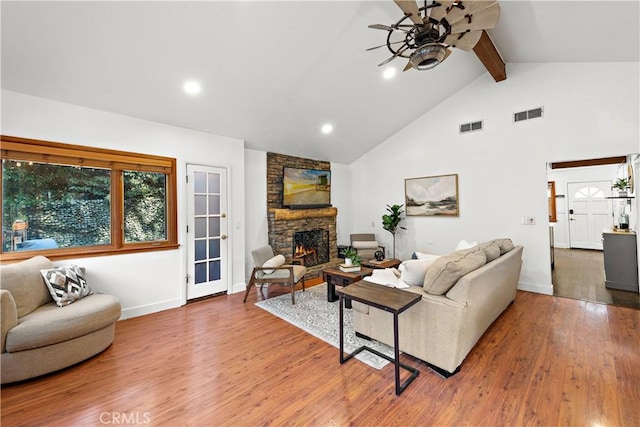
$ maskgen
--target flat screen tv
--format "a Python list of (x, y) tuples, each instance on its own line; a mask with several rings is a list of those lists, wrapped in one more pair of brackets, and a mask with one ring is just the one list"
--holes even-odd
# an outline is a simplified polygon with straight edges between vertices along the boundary
[(317, 208), (331, 206), (330, 192), (331, 188), (331, 172), (311, 169), (284, 167), (283, 184), (283, 206), (292, 209)]

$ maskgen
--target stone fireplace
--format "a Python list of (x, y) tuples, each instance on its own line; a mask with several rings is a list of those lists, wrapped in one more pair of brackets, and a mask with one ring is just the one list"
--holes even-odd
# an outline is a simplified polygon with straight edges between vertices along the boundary
[[(272, 153), (267, 153), (267, 197), (268, 231), (269, 243), (276, 254), (281, 254), (289, 261), (296, 259), (296, 246), (304, 246), (305, 241), (314, 240), (320, 247), (313, 250), (307, 248), (302, 250), (309, 253), (297, 255), (298, 259), (302, 258), (307, 269), (307, 278), (318, 277), (323, 269), (340, 262), (338, 258), (336, 225), (337, 209), (333, 207), (310, 209), (298, 209), (292, 210), (282, 208), (282, 184), (284, 167), (305, 168), (330, 171), (330, 163)], [(321, 229), (322, 240), (318, 242), (318, 237), (312, 234)], [(301, 232), (313, 232), (310, 236), (296, 235)]]
[(329, 235), (328, 230), (315, 229), (317, 230), (297, 231), (293, 233), (293, 247), (292, 245), (293, 258), (301, 261), (304, 266), (310, 267), (329, 262)]

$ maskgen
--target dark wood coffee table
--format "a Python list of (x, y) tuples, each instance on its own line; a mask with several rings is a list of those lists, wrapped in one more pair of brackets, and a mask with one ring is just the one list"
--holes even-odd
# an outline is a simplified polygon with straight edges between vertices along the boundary
[[(399, 354), (398, 315), (420, 301), (421, 295), (364, 281), (359, 281), (348, 287), (344, 287), (337, 290), (340, 299), (339, 310), (340, 315), (339, 336), (340, 365), (364, 350), (368, 351), (394, 363), (395, 371), (395, 389), (396, 395), (400, 395), (404, 390), (419, 374), (419, 370), (399, 362)], [(389, 312), (393, 314), (394, 350), (394, 359), (368, 346), (362, 346), (344, 357), (343, 346), (344, 310), (342, 304), (343, 297)], [(409, 371), (412, 375), (400, 384), (400, 367)]]
[[(363, 278), (372, 274), (373, 270), (365, 267), (361, 267), (361, 270), (356, 272), (344, 272), (337, 267), (333, 268), (328, 268), (323, 271), (323, 280), (325, 280), (327, 284), (327, 301), (332, 302), (336, 301), (340, 298), (336, 294), (336, 286), (345, 287), (362, 280)], [(351, 304), (350, 300), (345, 300), (345, 308), (351, 308)]]
[(363, 266), (374, 269), (397, 268), (401, 263), (401, 261), (397, 259), (385, 259), (381, 261), (371, 260), (363, 261), (362, 264)]

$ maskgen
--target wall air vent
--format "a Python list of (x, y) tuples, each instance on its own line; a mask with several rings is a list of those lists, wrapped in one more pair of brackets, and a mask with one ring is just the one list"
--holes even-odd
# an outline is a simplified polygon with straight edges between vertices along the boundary
[(516, 122), (533, 119), (535, 118), (539, 118), (543, 116), (543, 107), (538, 107), (540, 108), (537, 108), (525, 111), (514, 113), (514, 122)]
[(465, 123), (459, 125), (459, 130), (460, 134), (474, 131), (478, 131), (483, 129), (483, 121), (477, 121), (475, 122)]

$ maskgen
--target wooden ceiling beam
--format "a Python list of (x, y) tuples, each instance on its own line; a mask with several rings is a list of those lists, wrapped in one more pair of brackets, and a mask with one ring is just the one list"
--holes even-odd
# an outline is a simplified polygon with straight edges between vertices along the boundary
[(496, 82), (499, 82), (506, 79), (506, 69), (505, 64), (501, 56), (493, 42), (486, 31), (485, 29), (482, 32), (481, 38), (473, 49), (475, 53)]
[(573, 168), (578, 167), (594, 166), (616, 164), (620, 164), (625, 163), (627, 159), (626, 156), (615, 156), (617, 157), (612, 157), (591, 159), (572, 161), (555, 162), (551, 163), (551, 169)]

